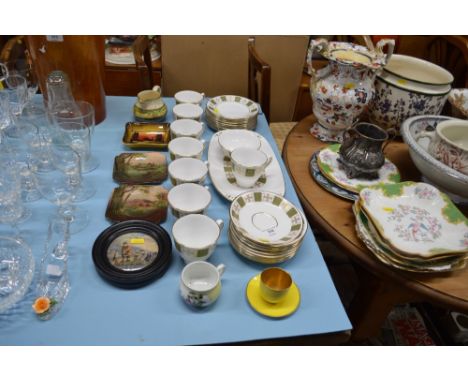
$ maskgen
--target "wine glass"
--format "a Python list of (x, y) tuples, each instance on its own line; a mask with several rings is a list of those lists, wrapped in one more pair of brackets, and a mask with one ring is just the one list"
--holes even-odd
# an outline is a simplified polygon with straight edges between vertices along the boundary
[(58, 127), (65, 130), (70, 130), (73, 124), (80, 124), (84, 128), (89, 129), (89, 151), (86, 157), (82, 157), (82, 172), (85, 173), (91, 172), (99, 166), (99, 159), (91, 154), (91, 140), (95, 125), (95, 111), (93, 106), (91, 103), (84, 101), (61, 101), (55, 105), (50, 112), (54, 124)]
[(38, 80), (34, 69), (30, 63), (25, 59), (16, 59), (18, 60), (9, 61), (5, 63), (9, 74), (16, 74), (21, 76), (25, 78), (27, 83), (27, 101), (31, 100), (33, 96), (37, 93), (38, 87)]
[(21, 132), (16, 123), (18, 118), (21, 114), (24, 107), (27, 102), (27, 84), (26, 79), (22, 76), (15, 74), (8, 74), (1, 79), (1, 86), (4, 90), (9, 96), (10, 110), (10, 114), (13, 123), (11, 125), (7, 130), (7, 134), (12, 137), (17, 138), (21, 137)]
[(9, 95), (7, 92), (1, 91), (0, 92), (0, 143), (1, 145), (4, 141), (4, 130), (9, 126), (11, 122), (10, 111), (9, 99)]

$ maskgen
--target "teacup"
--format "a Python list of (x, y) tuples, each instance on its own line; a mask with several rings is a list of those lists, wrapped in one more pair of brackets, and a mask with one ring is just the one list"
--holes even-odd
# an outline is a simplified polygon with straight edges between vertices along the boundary
[(231, 161), (235, 178), (238, 185), (243, 188), (250, 188), (254, 186), (257, 181), (264, 172), (266, 168), (272, 161), (272, 157), (270, 157), (262, 151), (255, 149), (242, 147), (234, 150), (231, 154)]
[(468, 121), (454, 119), (450, 119), (439, 123), (434, 131), (424, 131), (420, 133), (415, 137), (417, 142), (423, 138), (429, 138), (430, 142), (428, 149), (429, 154), (446, 165), (468, 176)]
[(216, 266), (204, 261), (195, 261), (185, 266), (181, 272), (180, 283), (180, 292), (182, 297), (187, 304), (196, 308), (204, 308), (214, 303), (218, 298), (221, 292), (221, 277), (224, 273), (225, 267), (223, 264)]
[(203, 186), (193, 183), (186, 183), (173, 187), (168, 194), (168, 202), (171, 208), (172, 213), (177, 219), (189, 214), (204, 214), (211, 201), (211, 194), (207, 186)]
[(169, 177), (171, 182), (174, 186), (185, 183), (194, 183), (203, 184), (206, 178), (208, 170), (206, 163), (198, 159), (192, 158), (181, 158), (173, 161), (169, 164), (168, 169)]
[(173, 139), (181, 137), (190, 137), (200, 139), (203, 133), (204, 129), (204, 123), (191, 119), (179, 119), (174, 121), (170, 124), (170, 128), (171, 138)]
[(285, 298), (289, 291), (292, 284), (292, 278), (290, 274), (281, 268), (275, 267), (271, 267), (273, 268), (268, 268), (261, 272), (260, 279), (260, 294), (263, 299), (270, 303), (275, 304), (281, 302)]
[(215, 249), (224, 224), (220, 218), (216, 221), (205, 215), (197, 214), (189, 214), (178, 219), (173, 225), (172, 232), (176, 248), (180, 254), (183, 260), (187, 263), (199, 260), (206, 260), (211, 256)]
[(179, 104), (175, 105), (172, 111), (173, 111), (174, 119), (191, 119), (199, 121), (203, 113), (203, 109), (198, 105), (187, 103), (182, 103), (184, 104)]
[(261, 147), (261, 142), (259, 137), (257, 133), (248, 130), (238, 129), (233, 129), (231, 130), (224, 130), (218, 134), (218, 142), (222, 149), (225, 156), (230, 157), (231, 153), (237, 148), (243, 147), (246, 148), (250, 148), (259, 150)]
[(170, 156), (171, 160), (182, 158), (192, 158), (201, 159), (203, 153), (205, 141), (189, 137), (179, 137), (181, 138), (176, 138), (170, 141), (168, 145), (168, 149)]
[(177, 92), (174, 96), (175, 100), (177, 104), (181, 104), (185, 103), (194, 104), (200, 105), (204, 98), (205, 94), (190, 90), (184, 90)]

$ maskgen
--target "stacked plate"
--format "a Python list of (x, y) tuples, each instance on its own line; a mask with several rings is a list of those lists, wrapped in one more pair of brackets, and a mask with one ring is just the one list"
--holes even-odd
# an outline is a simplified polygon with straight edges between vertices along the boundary
[(242, 256), (253, 261), (266, 264), (271, 264), (283, 262), (291, 258), (295, 255), (301, 244), (307, 229), (307, 221), (303, 213), (290, 202), (278, 194), (264, 191), (248, 191), (235, 198), (231, 205), (230, 210), (229, 240), (234, 249)]
[(394, 183), (400, 181), (400, 176), (398, 168), (390, 161), (386, 158), (384, 165), (380, 168), (377, 179), (370, 180), (358, 178), (348, 178), (345, 172), (341, 167), (338, 161), (339, 155), (340, 144), (331, 144), (313, 154), (309, 166), (310, 171), (312, 176), (317, 183), (328, 191), (342, 198), (350, 200), (354, 200), (358, 199), (359, 191), (364, 188), (384, 183)]
[(458, 270), (465, 267), (468, 259), (468, 219), (459, 211), (448, 197), (430, 184), (410, 182), (381, 185), (363, 189), (353, 207), (353, 211), (356, 217), (356, 229), (358, 235), (379, 260), (390, 266), (407, 271), (418, 272), (444, 272)]
[(257, 124), (257, 117), (259, 112), (259, 108), (258, 104), (251, 100), (240, 96), (230, 95), (222, 95), (210, 99), (207, 104), (205, 111), (205, 117), (208, 124), (213, 130), (236, 129), (245, 129), (254, 130)]

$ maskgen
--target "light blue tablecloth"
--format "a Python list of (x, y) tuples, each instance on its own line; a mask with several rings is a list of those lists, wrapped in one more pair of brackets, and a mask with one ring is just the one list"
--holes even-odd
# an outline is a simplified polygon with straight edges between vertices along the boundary
[[(234, 252), (227, 239), (228, 215), (229, 202), (222, 198), (207, 180), (214, 198), (207, 212), (210, 217), (224, 219), (225, 226), (216, 250), (209, 261), (215, 264), (223, 263), (227, 266), (222, 281), (222, 292), (218, 301), (206, 310), (195, 311), (187, 307), (179, 295), (179, 275), (184, 265), (174, 248), (173, 262), (165, 275), (148, 286), (134, 290), (119, 289), (107, 283), (96, 272), (91, 255), (91, 249), (94, 241), (101, 231), (111, 224), (104, 217), (108, 200), (113, 188), (117, 186), (112, 179), (113, 160), (116, 155), (128, 150), (121, 144), (125, 123), (132, 120), (133, 97), (107, 97), (107, 118), (94, 129), (93, 150), (101, 162), (99, 168), (84, 177), (96, 183), (98, 191), (93, 199), (77, 205), (90, 213), (91, 223), (84, 231), (72, 236), (71, 245), (75, 254), (69, 260), (71, 291), (62, 309), (52, 320), (43, 322), (37, 319), (31, 309), (35, 295), (33, 286), (22, 301), (6, 313), (0, 315), (0, 345), (170, 345), (226, 343), (262, 339), (329, 333), (350, 330), (351, 326), (310, 228), (296, 257), (281, 265), (291, 273), (301, 292), (301, 305), (293, 315), (282, 319), (270, 319), (256, 313), (249, 305), (244, 294), (248, 280), (261, 271), (265, 266), (246, 260)], [(38, 265), (47, 229), (47, 218), (56, 208), (44, 199), (29, 205), (33, 211), (33, 218), (20, 227), (26, 240), (32, 247)], [(299, 202), (265, 119), (261, 114), (256, 130), (269, 141), (279, 159), (286, 181), (286, 198), (298, 206)], [(163, 225), (170, 234), (174, 219), (170, 214)], [(204, 137), (208, 142), (213, 132), (207, 128)], [(168, 110), (172, 109), (173, 99), (166, 99)], [(166, 120), (173, 121), (172, 114), (169, 110)], [(0, 235), (7, 229), (0, 225)], [(170, 188), (169, 180), (163, 186)]]

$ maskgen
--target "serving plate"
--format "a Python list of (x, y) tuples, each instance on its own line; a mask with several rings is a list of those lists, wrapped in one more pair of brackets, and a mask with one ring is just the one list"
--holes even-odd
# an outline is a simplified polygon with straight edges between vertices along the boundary
[(220, 96), (214, 97), (209, 100), (206, 107), (211, 113), (218, 117), (233, 121), (254, 117), (258, 114), (259, 110), (257, 103), (247, 98), (234, 95), (222, 95)]
[(380, 169), (378, 173), (379, 177), (377, 179), (371, 180), (356, 178), (349, 179), (344, 171), (340, 166), (338, 161), (339, 155), (340, 144), (333, 144), (321, 149), (317, 156), (317, 163), (321, 172), (328, 180), (342, 188), (352, 192), (357, 193), (363, 188), (383, 183), (395, 183), (400, 181), (400, 175), (398, 169), (393, 163), (386, 159), (384, 164)]
[(122, 153), (115, 157), (113, 172), (113, 179), (119, 183), (124, 184), (144, 184), (161, 183), (167, 178), (167, 164), (165, 154), (154, 152), (149, 152), (147, 153)]
[(222, 149), (218, 141), (218, 132), (212, 136), (208, 150), (209, 173), (212, 182), (216, 190), (227, 200), (232, 201), (239, 195), (249, 190), (258, 191), (269, 191), (283, 196), (285, 192), (285, 185), (283, 175), (278, 161), (271, 146), (265, 138), (259, 135), (261, 142), (261, 150), (273, 158), (270, 165), (266, 168), (264, 178), (260, 178), (256, 185), (251, 189), (240, 188), (233, 180), (232, 168), (229, 163), (230, 159), (225, 157)]
[(129, 148), (136, 149), (166, 149), (170, 139), (170, 123), (136, 122), (128, 122), (125, 127), (125, 131), (123, 136), (122, 143)]
[(457, 209), (448, 196), (442, 193), (436, 188), (428, 184), (412, 182), (404, 182), (395, 184), (386, 184), (363, 189), (360, 193), (360, 204), (378, 230), (381, 237), (395, 250), (399, 252), (423, 258), (443, 257), (448, 254), (468, 252), (468, 219)]

